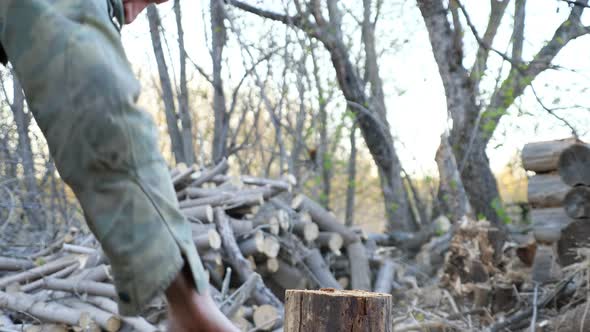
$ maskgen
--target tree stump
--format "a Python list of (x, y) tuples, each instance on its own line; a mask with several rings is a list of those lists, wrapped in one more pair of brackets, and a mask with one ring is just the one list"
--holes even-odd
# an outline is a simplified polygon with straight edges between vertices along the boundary
[(322, 289), (318, 290), (286, 290), (286, 296), (285, 319), (284, 332), (304, 332), (308, 331), (321, 332), (333, 332), (342, 331), (359, 332), (363, 331), (380, 332), (392, 332), (392, 298), (390, 294), (374, 293), (362, 291), (346, 291), (330, 289)]

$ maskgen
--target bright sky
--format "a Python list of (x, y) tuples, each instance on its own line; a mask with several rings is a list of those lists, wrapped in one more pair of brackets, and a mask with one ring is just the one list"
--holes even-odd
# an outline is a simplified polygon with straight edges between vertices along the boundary
[[(434, 157), (441, 134), (447, 126), (446, 104), (443, 87), (431, 52), (429, 39), (415, 1), (385, 1), (384, 17), (378, 26), (380, 48), (395, 42), (400, 46), (385, 52), (380, 62), (380, 73), (385, 83), (388, 111), (393, 134), (398, 138), (398, 152), (406, 169), (415, 173), (436, 172)], [(556, 111), (575, 125), (584, 140), (590, 141), (590, 98), (586, 90), (590, 82), (590, 68), (589, 55), (590, 37), (585, 36), (569, 44), (560, 54), (555, 63), (567, 69), (560, 71), (546, 71), (532, 83), (546, 106), (562, 106), (581, 105), (585, 108)], [(570, 135), (568, 129), (542, 109), (528, 88), (525, 94), (504, 118), (488, 151), (493, 169), (497, 171), (506, 164), (518, 149), (528, 142), (566, 137)], [(552, 35), (555, 29), (569, 12), (565, 4), (555, 0), (529, 0), (527, 6), (524, 53), (525, 60), (529, 60)], [(204, 18), (202, 9), (208, 10), (209, 0), (183, 0), (183, 6), (187, 51), (193, 60), (210, 72), (211, 60), (206, 48), (204, 29), (210, 29), (208, 16)], [(134, 64), (142, 70), (156, 70), (147, 23), (143, 15), (132, 25), (125, 28), (123, 36), (127, 51)], [(489, 1), (477, 0), (463, 0), (481, 36), (485, 29), (489, 8)], [(509, 4), (495, 46), (502, 51), (508, 50), (508, 42), (511, 33), (513, 4)], [(165, 28), (170, 31), (169, 43), (175, 43), (176, 28), (171, 2), (159, 6)], [(233, 71), (241, 69), (240, 49), (230, 47), (225, 51)], [(471, 67), (476, 42), (467, 31), (468, 37), (465, 48), (468, 55), (464, 65)], [(492, 68), (499, 68), (499, 57), (492, 55)], [(258, 31), (253, 28), (243, 33), (254, 34)], [(519, 115), (519, 109), (529, 115)], [(589, 13), (584, 16), (587, 26)], [(557, 105), (551, 104), (559, 97)], [(347, 5), (355, 2), (343, 1)], [(239, 15), (247, 15), (241, 12), (235, 12)]]

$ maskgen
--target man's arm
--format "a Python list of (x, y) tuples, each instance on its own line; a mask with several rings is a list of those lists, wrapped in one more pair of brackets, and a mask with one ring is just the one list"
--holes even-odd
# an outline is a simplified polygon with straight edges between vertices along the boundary
[(124, 7), (125, 13), (125, 24), (129, 24), (133, 22), (142, 11), (149, 5), (153, 3), (159, 4), (169, 1), (167, 0), (123, 0)]

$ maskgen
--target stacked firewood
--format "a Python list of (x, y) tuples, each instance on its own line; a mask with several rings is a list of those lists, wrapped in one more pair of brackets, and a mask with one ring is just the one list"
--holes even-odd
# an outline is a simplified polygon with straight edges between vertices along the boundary
[[(201, 169), (180, 165), (170, 171), (181, 211), (190, 221), (194, 243), (210, 276), (211, 290), (215, 300), (223, 312), (245, 331), (253, 329), (265, 331), (280, 329), (283, 321), (285, 290), (290, 289), (313, 289), (324, 288), (373, 290), (388, 293), (396, 286), (395, 278), (396, 262), (386, 254), (379, 254), (374, 241), (369, 241), (362, 231), (347, 227), (333, 214), (305, 195), (294, 193), (295, 179), (289, 176), (279, 179), (226, 175), (228, 165), (226, 160), (211, 169)], [(95, 239), (89, 236), (69, 234), (58, 242), (26, 259), (0, 258), (0, 328), (7, 330), (40, 331), (43, 326), (51, 326), (52, 331), (66, 331), (68, 326), (80, 331), (104, 330), (111, 331), (127, 330), (152, 331), (165, 330), (165, 303), (162, 298), (156, 300), (142, 317), (128, 318), (118, 317), (115, 303), (116, 295), (107, 261)]]
[(550, 255), (557, 255), (555, 262), (562, 266), (571, 265), (576, 259), (575, 248), (583, 247), (585, 239), (590, 231), (590, 224), (586, 221), (590, 216), (590, 146), (575, 138), (559, 140), (536, 142), (525, 145), (522, 152), (522, 160), (524, 169), (535, 173), (529, 178), (528, 193), (528, 200), (531, 207), (531, 219), (533, 227), (533, 233), (538, 246), (536, 256), (545, 263), (537, 264), (539, 271), (549, 271), (548, 267), (551, 263)]

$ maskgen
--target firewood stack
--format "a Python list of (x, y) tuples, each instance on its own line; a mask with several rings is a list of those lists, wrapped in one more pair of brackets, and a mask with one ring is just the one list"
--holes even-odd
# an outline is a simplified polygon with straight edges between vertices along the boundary
[[(576, 261), (575, 249), (583, 246), (583, 242), (590, 231), (590, 224), (587, 220), (590, 216), (590, 146), (574, 137), (560, 140), (537, 142), (525, 145), (522, 152), (523, 167), (528, 171), (536, 172), (529, 178), (528, 193), (528, 200), (531, 207), (531, 218), (533, 226), (533, 232), (538, 246), (546, 246), (537, 248), (537, 258), (547, 262), (537, 266), (547, 266), (549, 258), (538, 256), (558, 255), (557, 263), (562, 266), (566, 266)], [(541, 269), (547, 271), (546, 267)]]
[[(374, 290), (372, 283), (378, 291), (389, 292), (396, 282), (393, 274), (396, 264), (380, 255), (376, 264), (374, 252), (368, 253), (363, 233), (347, 227), (333, 214), (305, 195), (293, 193), (295, 179), (290, 176), (274, 180), (250, 176), (233, 177), (225, 174), (228, 166), (225, 160), (213, 168), (200, 170), (180, 165), (170, 171), (181, 210), (191, 224), (194, 243), (210, 276), (211, 288), (215, 300), (223, 312), (245, 331), (255, 328), (262, 331), (272, 331), (282, 328), (285, 290), (290, 289), (316, 289), (320, 288)], [(154, 331), (165, 330), (165, 302), (158, 298), (142, 317), (124, 318), (118, 316), (114, 300), (116, 295), (107, 261), (95, 239), (91, 236), (84, 237), (74, 231), (40, 252), (25, 258), (0, 258), (0, 329), (32, 331), (66, 331), (73, 326), (76, 331)]]

